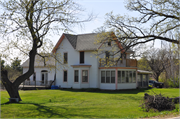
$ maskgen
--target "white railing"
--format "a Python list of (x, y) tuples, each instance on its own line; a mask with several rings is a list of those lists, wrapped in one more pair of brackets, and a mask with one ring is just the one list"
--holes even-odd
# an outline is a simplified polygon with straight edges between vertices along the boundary
[(27, 80), (23, 82), (22, 85), (36, 86), (43, 86), (47, 87), (50, 86), (51, 82), (52, 84), (52, 80), (48, 81), (29, 81)]

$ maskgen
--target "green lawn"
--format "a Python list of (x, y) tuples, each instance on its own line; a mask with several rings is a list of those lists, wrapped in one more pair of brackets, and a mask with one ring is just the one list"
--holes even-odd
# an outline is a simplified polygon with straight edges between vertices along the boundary
[[(143, 97), (145, 92), (152, 94), (152, 90), (157, 93), (165, 94), (163, 96), (175, 97), (179, 97), (179, 89), (152, 89), (144, 90), (137, 90), (115, 91), (87, 92), (75, 90), (42, 90), (24, 91), (20, 91), (20, 94), (23, 101), (19, 103), (15, 103), (11, 104), (7, 103), (9, 97), (6, 91), (1, 91), (1, 118), (131, 118), (150, 117), (159, 115), (161, 116), (169, 114), (174, 115), (178, 115), (179, 113), (176, 109), (172, 111), (152, 112), (144, 112), (139, 106)], [(176, 107), (180, 107), (177, 104)]]

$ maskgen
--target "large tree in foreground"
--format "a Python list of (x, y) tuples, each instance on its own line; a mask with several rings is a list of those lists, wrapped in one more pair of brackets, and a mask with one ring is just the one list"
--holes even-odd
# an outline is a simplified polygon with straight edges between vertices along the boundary
[(76, 3), (75, 3), (71, 0), (15, 0), (5, 0), (0, 2), (1, 7), (0, 26), (0, 31), (4, 36), (2, 37), (9, 39), (12, 43), (13, 41), (14, 46), (23, 52), (24, 52), (21, 48), (23, 47), (22, 44), (29, 45), (28, 47), (29, 53), (29, 68), (27, 72), (20, 76), (13, 82), (9, 81), (7, 74), (7, 71), (3, 70), (2, 71), (2, 80), (3, 84), (5, 87), (11, 98), (19, 98), (20, 102), (22, 100), (21, 99), (19, 95), (18, 88), (21, 83), (27, 79), (34, 73), (34, 69), (35, 55), (38, 54), (38, 50), (43, 44), (47, 36), (52, 30), (57, 32), (64, 30), (70, 30), (71, 26), (75, 25), (76, 24), (80, 24), (83, 22), (88, 21), (92, 19), (91, 15), (85, 20), (79, 20), (77, 14), (81, 11), (82, 11), (81, 7)]
[(179, 44), (179, 40), (178, 37), (180, 33), (180, 0), (128, 0), (126, 4), (126, 8), (130, 11), (138, 15), (135, 17), (130, 17), (126, 15), (115, 15), (114, 16), (112, 12), (106, 15), (106, 21), (104, 25), (102, 30), (103, 32), (108, 29), (112, 29), (116, 35), (117, 38), (119, 42), (125, 46), (126, 46), (125, 49), (129, 49), (131, 47), (140, 45), (148, 42), (157, 40), (157, 39), (170, 42), (172, 43)]

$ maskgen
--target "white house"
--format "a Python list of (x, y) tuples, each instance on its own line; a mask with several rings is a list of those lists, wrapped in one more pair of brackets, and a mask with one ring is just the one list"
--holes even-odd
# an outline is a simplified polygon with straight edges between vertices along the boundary
[[(30, 78), (25, 81), (25, 85), (32, 85), (47, 86), (54, 80), (55, 74), (55, 59), (52, 57), (47, 57), (44, 59), (41, 57), (37, 55), (36, 55), (35, 59), (34, 70), (35, 70), (34, 74), (29, 77)], [(28, 71), (29, 65), (29, 59), (28, 59), (21, 65), (23, 68), (23, 73), (26, 73)], [(49, 54), (48, 56), (50, 56)]]
[[(148, 87), (148, 81), (149, 77), (147, 71), (144, 75), (142, 72), (137, 72), (137, 60), (133, 59), (130, 59), (130, 54), (135, 52), (131, 50), (126, 51), (125, 55), (123, 55), (123, 50), (112, 57), (111, 53), (114, 54), (117, 50), (112, 49), (118, 48), (122, 49), (124, 47), (120, 43), (113, 41), (107, 41), (109, 42), (102, 41), (101, 43), (95, 44), (94, 43), (97, 38), (97, 34), (93, 33), (89, 34), (73, 35), (63, 33), (59, 40), (55, 46), (52, 52), (56, 54), (56, 57), (63, 56), (63, 63), (67, 65), (64, 69), (55, 71), (56, 75), (56, 80), (55, 84), (62, 88), (71, 88), (75, 89), (88, 88), (95, 88), (111, 90), (126, 89), (135, 89), (139, 86), (137, 85), (142, 83), (142, 81), (140, 78), (138, 83), (137, 77), (143, 77), (145, 82), (142, 86), (141, 84), (140, 87)], [(120, 57), (122, 59), (107, 68), (106, 66), (107, 63), (116, 59)], [(100, 53), (98, 58), (92, 53), (98, 49), (102, 49)], [(56, 62), (55, 65), (57, 69), (61, 69), (61, 64), (58, 62)], [(112, 40), (116, 40), (115, 36)]]

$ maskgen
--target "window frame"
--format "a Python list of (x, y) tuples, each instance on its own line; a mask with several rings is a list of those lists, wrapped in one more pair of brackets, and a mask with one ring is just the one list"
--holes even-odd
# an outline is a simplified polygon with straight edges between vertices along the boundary
[[(85, 52), (83, 51), (80, 51), (79, 54), (79, 59), (80, 57), (79, 62), (80, 64), (84, 64), (85, 62)], [(83, 62), (81, 62), (81, 58), (82, 60), (81, 55), (82, 57), (81, 53), (83, 52)]]
[[(118, 80), (118, 83), (122, 83), (122, 71), (120, 70), (117, 71), (117, 80)], [(120, 77), (119, 77), (119, 74), (120, 74)], [(120, 73), (119, 73), (120, 72)], [(119, 79), (120, 78), (120, 79)]]
[[(112, 70), (111, 70), (110, 74), (111, 78), (110, 79), (110, 83), (114, 84), (115, 82), (116, 84), (116, 71)], [(112, 72), (114, 72), (114, 82), (112, 82)]]
[(107, 46), (111, 46), (111, 41), (108, 41), (107, 44)]
[(132, 71), (132, 83), (136, 83), (136, 79), (137, 81), (136, 77), (137, 77), (136, 71)]
[[(83, 69), (81, 73), (82, 73), (81, 76), (81, 80), (82, 78), (81, 82), (84, 83), (89, 83), (89, 70), (87, 69)], [(83, 82), (83, 71), (87, 71), (87, 76), (88, 74), (87, 78), (87, 82)]]
[[(42, 84), (46, 84), (48, 82), (48, 70), (41, 70), (41, 82)], [(45, 79), (45, 77), (47, 78), (47, 80)], [(43, 81), (42, 79), (44, 79)], [(46, 76), (45, 76), (46, 75)]]
[[(101, 71), (100, 80), (101, 78), (100, 83), (104, 84), (115, 84), (116, 83), (116, 71), (114, 70), (102, 70)], [(111, 79), (112, 75), (111, 77), (112, 73), (113, 71), (115, 74), (115, 82), (113, 83), (112, 83)], [(109, 82), (106, 82), (107, 78), (107, 71), (111, 72), (110, 73), (110, 77), (109, 75), (110, 79)], [(105, 82), (102, 82), (102, 72), (104, 71), (105, 73)]]
[[(63, 59), (64, 59), (63, 63), (66, 64), (68, 64), (68, 52), (64, 52), (63, 55)], [(67, 58), (66, 56), (67, 60), (65, 60), (65, 59), (65, 54), (67, 54)]]
[[(79, 83), (79, 70), (74, 70), (74, 83), (78, 83)], [(75, 71), (78, 71), (78, 81), (76, 82), (75, 79), (75, 73), (76, 75)]]
[[(101, 83), (106, 83), (106, 71), (105, 70), (101, 70)], [(102, 82), (102, 72), (104, 72), (104, 82)]]
[[(68, 82), (68, 70), (67, 70), (63, 70), (63, 82), (66, 83)], [(67, 77), (66, 81), (64, 81), (64, 77), (65, 79), (64, 72), (66, 71), (67, 73), (66, 79)]]

